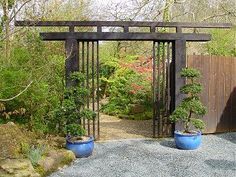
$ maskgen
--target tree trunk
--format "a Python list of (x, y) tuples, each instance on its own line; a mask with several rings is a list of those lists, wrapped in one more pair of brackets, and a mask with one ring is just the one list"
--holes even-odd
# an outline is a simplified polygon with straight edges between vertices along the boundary
[(3, 5), (3, 13), (5, 25), (5, 55), (8, 65), (10, 62), (10, 29), (9, 14), (9, 5), (8, 0), (5, 0), (4, 4)]

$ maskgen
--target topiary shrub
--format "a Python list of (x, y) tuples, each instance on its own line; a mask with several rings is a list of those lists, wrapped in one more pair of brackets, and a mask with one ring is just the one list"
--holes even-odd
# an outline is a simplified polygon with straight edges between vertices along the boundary
[(203, 130), (205, 126), (205, 123), (200, 119), (199, 118), (206, 114), (207, 111), (205, 106), (201, 103), (199, 96), (203, 88), (201, 84), (196, 81), (200, 76), (200, 72), (196, 69), (190, 68), (183, 68), (181, 72), (181, 77), (182, 77), (186, 78), (187, 82), (187, 84), (182, 87), (181, 86), (180, 92), (183, 94), (187, 95), (180, 104), (171, 115), (170, 117), (170, 121), (173, 122), (183, 122), (184, 126), (184, 130), (183, 133), (192, 133), (191, 128), (192, 126), (197, 129), (199, 130)]

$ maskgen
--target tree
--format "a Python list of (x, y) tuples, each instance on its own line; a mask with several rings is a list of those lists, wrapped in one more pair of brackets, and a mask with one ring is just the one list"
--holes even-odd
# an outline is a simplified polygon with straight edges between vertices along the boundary
[[(27, 3), (31, 1), (32, 0), (1, 0), (0, 3), (1, 6), (3, 11), (3, 14), (1, 18), (1, 34), (4, 30), (4, 34), (1, 37), (1, 41), (5, 40), (5, 57), (7, 61), (8, 65), (10, 62), (10, 41), (11, 43), (10, 38), (12, 34), (11, 31), (11, 27), (10, 25), (12, 21), (16, 18), (16, 16), (19, 12)], [(19, 8), (18, 6), (19, 4)]]
[[(90, 4), (83, 0), (79, 1), (47, 0), (34, 0), (30, 1), (24, 0), (17, 0), (8, 8), (9, 30), (9, 36), (5, 35), (6, 22), (2, 20), (2, 31), (1, 40), (5, 46), (6, 37), (8, 37), (10, 44), (9, 57), (7, 62), (5, 55), (5, 47), (0, 49), (0, 99), (4, 101), (10, 99), (12, 100), (4, 103), (7, 110), (4, 112), (13, 112), (23, 107), (26, 111), (24, 115), (13, 115), (7, 119), (0, 114), (0, 123), (11, 121), (24, 124), (31, 130), (35, 130), (43, 132), (47, 132), (50, 130), (49, 125), (53, 120), (52, 111), (59, 105), (60, 105), (64, 97), (63, 93), (64, 83), (64, 66), (65, 54), (64, 47), (62, 42), (54, 43), (46, 43), (41, 40), (39, 36), (39, 29), (35, 28), (26, 28), (14, 27), (14, 19), (21, 20), (89, 20), (90, 16), (89, 5)], [(4, 6), (5, 1), (0, 1), (2, 6), (0, 8)], [(56, 28), (51, 28), (48, 30), (59, 30)], [(51, 10), (57, 8), (57, 11)], [(26, 91), (23, 90), (27, 87)]]

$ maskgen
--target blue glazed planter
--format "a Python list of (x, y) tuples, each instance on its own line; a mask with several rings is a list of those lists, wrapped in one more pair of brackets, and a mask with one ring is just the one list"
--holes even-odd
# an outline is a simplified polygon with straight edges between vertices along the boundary
[(66, 148), (69, 150), (73, 151), (77, 158), (81, 158), (90, 156), (92, 154), (94, 147), (94, 139), (93, 137), (89, 137), (89, 140), (85, 141), (71, 142), (69, 138), (66, 139)]
[(183, 134), (182, 132), (176, 131), (175, 130), (174, 135), (175, 143), (177, 147), (177, 148), (185, 150), (191, 150), (196, 149), (200, 146), (201, 142), (201, 132), (196, 132), (196, 134)]

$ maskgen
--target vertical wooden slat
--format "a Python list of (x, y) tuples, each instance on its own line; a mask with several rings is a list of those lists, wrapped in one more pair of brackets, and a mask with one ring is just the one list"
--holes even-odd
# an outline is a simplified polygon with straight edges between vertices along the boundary
[(215, 116), (214, 122), (212, 121), (211, 120), (210, 124), (214, 125), (215, 131), (217, 131), (218, 117), (218, 101), (219, 103), (218, 96), (219, 98), (218, 94), (218, 90), (217, 86), (219, 86), (219, 77), (218, 79), (219, 75), (219, 58), (217, 57), (211, 57), (212, 63), (214, 63), (214, 80), (213, 85), (214, 83), (213, 87), (214, 92), (213, 93), (215, 98), (215, 102), (213, 104), (214, 118)]
[[(223, 131), (227, 130), (229, 133), (230, 129), (230, 125), (231, 126), (230, 122), (231, 116), (231, 98), (232, 100), (231, 93), (232, 93), (231, 86), (231, 82), (233, 70), (232, 72), (231, 67), (232, 60), (228, 58), (224, 60), (224, 66), (223, 70), (224, 76), (224, 93), (223, 98), (224, 96), (224, 102), (221, 108), (222, 111), (223, 109), (223, 113), (220, 114), (224, 115), (220, 117), (220, 124), (224, 125), (222, 127)], [(222, 61), (221, 59), (222, 57), (220, 58), (220, 62)]]
[(212, 107), (210, 106), (212, 106), (210, 102), (209, 103), (209, 99), (211, 99), (211, 95), (212, 91), (210, 90), (211, 86), (211, 82), (212, 82), (211, 80), (213, 75), (212, 72), (212, 66), (211, 61), (212, 63), (211, 56), (208, 56), (208, 58), (203, 57), (204, 61), (205, 64), (206, 62), (210, 64), (207, 65), (209, 65), (208, 67), (208, 71), (206, 71), (206, 73), (202, 73), (202, 75), (203, 79), (207, 72), (208, 74), (209, 72), (208, 76), (208, 80), (207, 85), (209, 87), (205, 87), (204, 89), (207, 93), (208, 91), (207, 103), (208, 101), (207, 108), (207, 113), (204, 117), (204, 119), (207, 124), (206, 124), (208, 128), (208, 124), (209, 124), (211, 120), (210, 120), (212, 117), (212, 111), (211, 113)]
[(77, 42), (78, 48), (78, 57), (77, 55), (78, 59), (78, 71), (80, 71), (80, 59), (81, 61), (80, 53), (81, 49), (80, 51), (80, 42), (79, 41)]
[(231, 70), (232, 68), (231, 72), (232, 70), (231, 77), (231, 96), (230, 94), (231, 100), (231, 113), (230, 126), (231, 124), (230, 129), (230, 131), (236, 131), (236, 76), (235, 78), (236, 72), (236, 58), (232, 58), (231, 61), (231, 66), (232, 64)]
[(161, 136), (164, 136), (164, 134), (163, 134), (166, 127), (165, 126), (165, 115), (166, 117), (165, 112), (165, 94), (166, 84), (165, 86), (166, 78), (166, 71), (165, 64), (166, 60), (165, 57), (166, 53), (165, 42), (162, 42), (162, 54), (161, 58), (162, 68), (162, 77), (161, 75), (162, 79), (161, 92), (161, 106), (162, 110), (160, 118), (161, 126), (162, 126), (161, 131)]
[(217, 72), (218, 68), (217, 69), (218, 64), (218, 60), (215, 56), (215, 58), (211, 57), (212, 70), (211, 71), (213, 75), (211, 79), (211, 87), (210, 85), (211, 91), (211, 95), (212, 99), (211, 104), (211, 112), (212, 110), (211, 114), (213, 115), (211, 115), (214, 120), (214, 121), (209, 122), (209, 123), (212, 127), (214, 130), (215, 131), (216, 131), (217, 123), (217, 115), (218, 117), (217, 112), (218, 112), (217, 109), (217, 101), (218, 103), (217, 94), (217, 85), (219, 85), (219, 81), (217, 77), (218, 76)]
[[(208, 73), (210, 69), (210, 62), (204, 62), (206, 61), (204, 57), (205, 56), (201, 56), (201, 60), (203, 71), (202, 69), (201, 78), (201, 83), (203, 83), (203, 89), (201, 97), (202, 101), (204, 106), (208, 107), (209, 105), (209, 100), (208, 102), (209, 96), (209, 84), (210, 74), (205, 74), (203, 73)], [(208, 110), (207, 113), (203, 118), (203, 120), (205, 119), (206, 121), (208, 114)], [(205, 122), (209, 122), (210, 121), (209, 119)], [(208, 59), (209, 61), (209, 58)], [(209, 82), (206, 82), (207, 81)]]
[(160, 105), (161, 101), (161, 77), (160, 79), (161, 75), (161, 70), (160, 65), (161, 53), (160, 51), (161, 47), (160, 49), (161, 45), (160, 47), (161, 43), (159, 42), (157, 42), (157, 111), (158, 127), (158, 136), (160, 136), (162, 129), (160, 117), (161, 117), (161, 109)]
[[(90, 53), (89, 55), (90, 51), (89, 46), (89, 40), (87, 43), (87, 51), (86, 66), (86, 87), (89, 92), (89, 61)], [(87, 120), (88, 132), (88, 136), (90, 136), (90, 120)], [(90, 99), (90, 95), (88, 95), (87, 98), (87, 109), (89, 109)]]
[(162, 74), (161, 93), (162, 97), (161, 100), (163, 109), (166, 109), (164, 108), (165, 100), (165, 84), (166, 80), (165, 75), (166, 75), (165, 60), (165, 54), (166, 50), (165, 46), (165, 42), (163, 42), (162, 45), (162, 54), (161, 58), (162, 68), (161, 72)]
[(153, 65), (153, 81), (152, 85), (153, 93), (152, 92), (153, 98), (153, 136), (155, 139), (156, 135), (156, 114), (157, 110), (156, 112), (157, 107), (155, 106), (157, 106), (156, 103), (156, 43), (154, 40), (153, 45), (153, 61), (152, 59)]
[(170, 127), (169, 126), (168, 120), (169, 116), (169, 107), (170, 99), (169, 97), (170, 91), (169, 87), (170, 89), (170, 65), (169, 67), (170, 63), (170, 42), (168, 42), (166, 48), (167, 48), (166, 59), (166, 67), (165, 65), (166, 70), (166, 74), (165, 78), (166, 82), (165, 89), (165, 114), (164, 112), (165, 118), (164, 124), (165, 126), (164, 135), (167, 136), (168, 136), (170, 132), (169, 131)]
[[(85, 61), (85, 43), (86, 42), (82, 41), (82, 49), (80, 50), (82, 50), (81, 65), (81, 71), (84, 75), (85, 73), (85, 65), (84, 67)], [(85, 123), (85, 119), (84, 117), (82, 122), (84, 130), (86, 127), (85, 128), (86, 121)], [(85, 87), (85, 83), (83, 81), (82, 87)]]
[[(95, 77), (95, 67), (94, 69), (95, 64), (94, 59), (95, 61), (94, 54), (94, 41), (92, 41), (92, 110), (95, 111), (95, 92), (94, 94), (95, 90), (95, 81), (94, 83)], [(95, 138), (95, 131), (96, 133), (95, 129), (95, 125), (96, 127), (95, 123), (95, 119), (93, 119), (93, 135)]]
[[(204, 74), (209, 72), (209, 68), (210, 64), (209, 62), (205, 62), (204, 56), (200, 56), (200, 58), (199, 58), (201, 62), (200, 68), (201, 74), (200, 83), (202, 83), (203, 89), (203, 90), (200, 96), (202, 102), (204, 106), (208, 107), (209, 90), (208, 92), (209, 85), (208, 87), (209, 82), (204, 81), (206, 80), (209, 81), (210, 77), (209, 75), (211, 74)], [(207, 114), (203, 117), (203, 121), (205, 118), (205, 122), (208, 123), (209, 123), (210, 119), (207, 119), (207, 115), (209, 114)]]
[(100, 68), (99, 53), (99, 41), (97, 41), (96, 44), (96, 57), (97, 63), (96, 61), (97, 65), (96, 64), (97, 72), (97, 137), (99, 140), (100, 134), (100, 109), (99, 103), (100, 97), (100, 81), (99, 83), (100, 75)]
[(217, 68), (218, 66), (217, 78), (218, 84), (215, 86), (218, 87), (216, 96), (217, 100), (217, 114), (216, 131), (221, 132), (223, 132), (227, 117), (226, 116), (227, 113), (225, 111), (225, 113), (221, 110), (224, 110), (226, 101), (225, 98), (226, 87), (225, 82), (225, 74), (224, 69), (226, 64), (224, 62), (220, 64), (220, 58), (221, 57), (217, 56), (217, 64), (218, 62)]
[[(169, 70), (168, 74), (169, 72), (168, 76), (169, 74), (168, 78), (169, 80), (168, 84), (169, 82), (168, 93), (168, 115), (172, 114), (171, 113), (171, 98), (172, 100), (171, 95), (171, 83), (172, 75), (171, 77), (172, 68), (171, 64), (174, 59), (173, 56), (174, 56), (173, 53), (173, 42), (170, 42), (170, 49), (169, 54), (170, 52), (169, 62), (168, 67), (169, 65)], [(173, 130), (174, 126), (173, 125), (169, 120), (168, 118), (168, 136), (172, 136), (172, 133), (174, 129)], [(169, 119), (169, 116), (168, 117)]]

